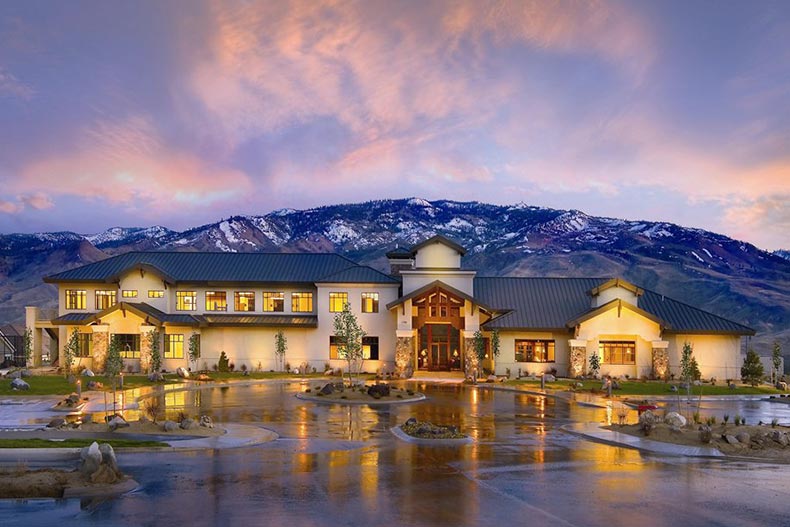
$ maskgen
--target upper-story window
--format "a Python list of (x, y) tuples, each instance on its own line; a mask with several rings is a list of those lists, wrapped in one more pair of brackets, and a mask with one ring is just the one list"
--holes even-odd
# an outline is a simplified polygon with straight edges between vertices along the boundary
[(95, 298), (96, 310), (101, 311), (110, 308), (116, 304), (117, 294), (115, 290), (97, 290), (95, 293)]
[(163, 298), (164, 296), (164, 291), (162, 290), (148, 290), (148, 298)]
[(72, 310), (82, 310), (86, 309), (87, 305), (87, 292), (84, 290), (65, 290), (65, 308)]
[(378, 313), (379, 309), (379, 293), (375, 292), (363, 292), (361, 296), (361, 311), (364, 313)]
[(599, 341), (599, 353), (602, 355), (604, 364), (620, 365), (631, 365), (635, 364), (635, 342), (631, 341)]
[(343, 311), (344, 307), (348, 302), (348, 292), (329, 292), (329, 311), (335, 313)]
[(194, 291), (176, 291), (176, 310), (183, 311), (192, 311), (196, 310), (197, 293)]
[(313, 312), (313, 292), (293, 292), (292, 295), (292, 312)]
[(138, 290), (123, 290), (122, 293), (122, 297), (125, 298), (137, 298), (138, 294)]
[(263, 292), (263, 312), (284, 312), (284, 292)]
[(236, 291), (234, 295), (234, 302), (236, 311), (241, 311), (250, 312), (255, 311), (255, 293), (250, 291)]
[(206, 311), (227, 311), (227, 306), (226, 291), (207, 291), (205, 294), (206, 307)]

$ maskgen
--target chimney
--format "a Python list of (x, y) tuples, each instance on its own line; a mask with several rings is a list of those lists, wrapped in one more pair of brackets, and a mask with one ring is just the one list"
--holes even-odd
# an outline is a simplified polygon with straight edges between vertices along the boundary
[(405, 249), (396, 247), (393, 251), (386, 253), (390, 266), (390, 275), (396, 277), (401, 276), (401, 271), (413, 269), (414, 261), (412, 253)]

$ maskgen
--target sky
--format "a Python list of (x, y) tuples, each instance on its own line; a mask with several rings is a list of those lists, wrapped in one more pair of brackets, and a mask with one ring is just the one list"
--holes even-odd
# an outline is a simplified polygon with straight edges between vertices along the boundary
[(9, 0), (0, 3), (0, 233), (72, 230), (92, 234), (113, 226), (163, 225), (178, 230), (237, 214), (264, 214), (274, 210), (412, 196), (505, 204), (523, 203), (636, 220), (667, 221), (722, 233), (772, 251), (790, 246), (790, 1), (495, 1), (390, 0), (342, 1), (68, 1)]

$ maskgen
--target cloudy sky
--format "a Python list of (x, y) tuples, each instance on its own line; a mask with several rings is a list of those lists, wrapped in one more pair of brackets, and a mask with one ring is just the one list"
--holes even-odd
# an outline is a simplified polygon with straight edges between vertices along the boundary
[(417, 196), (508, 204), (520, 202), (632, 219), (664, 220), (724, 233), (767, 249), (790, 248), (790, 3), (759, 1), (562, 2), (538, 1), (283, 1), (57, 1), (11, 0), (0, 3), (0, 233), (66, 229), (90, 234), (112, 226), (164, 225), (177, 230), (236, 214), (261, 214), (283, 207), (300, 208), (378, 198)]

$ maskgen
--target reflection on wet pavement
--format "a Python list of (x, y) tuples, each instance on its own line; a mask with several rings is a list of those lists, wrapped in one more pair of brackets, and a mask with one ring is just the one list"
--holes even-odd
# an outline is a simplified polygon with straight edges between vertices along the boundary
[[(173, 523), (222, 524), (233, 522), (273, 525), (491, 525), (505, 522), (521, 525), (676, 525), (681, 519), (684, 525), (781, 525), (790, 500), (786, 466), (653, 457), (631, 450), (590, 443), (559, 431), (559, 425), (574, 421), (606, 421), (611, 412), (558, 399), (453, 385), (407, 385), (429, 395), (428, 402), (384, 407), (321, 405), (294, 398), (304, 385), (286, 382), (161, 394), (168, 412), (207, 413), (220, 422), (256, 422), (281, 434), (280, 440), (253, 448), (178, 454), (121, 454), (120, 465), (142, 485), (138, 491), (116, 499), (100, 501), (48, 500), (0, 503), (3, 525), (70, 524), (137, 525)], [(390, 434), (388, 429), (412, 416), (440, 424), (457, 424), (477, 440), (473, 445), (457, 448), (422, 447), (402, 442)], [(758, 402), (703, 403), (703, 411), (740, 413), (751, 420), (769, 414), (774, 407)]]

